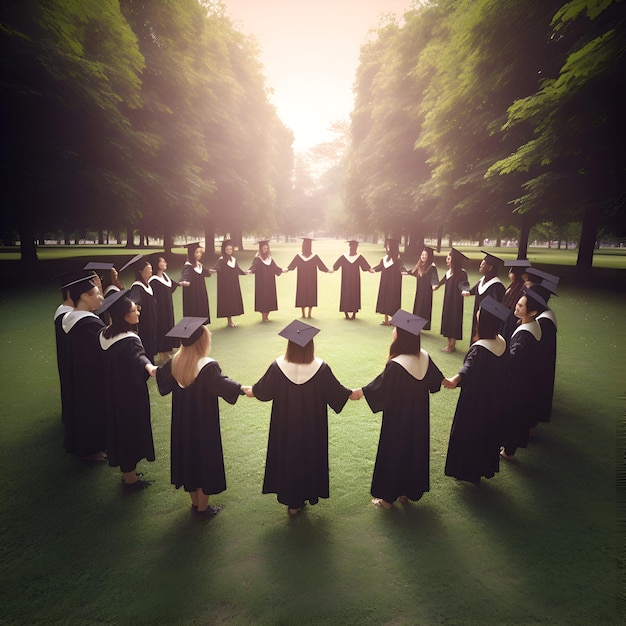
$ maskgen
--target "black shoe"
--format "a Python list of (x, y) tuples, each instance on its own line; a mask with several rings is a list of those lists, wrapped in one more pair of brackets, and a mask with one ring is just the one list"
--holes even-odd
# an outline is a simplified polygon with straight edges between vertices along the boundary
[(122, 482), (124, 493), (130, 493), (146, 489), (152, 485), (154, 481), (149, 481), (141, 479), (131, 483)]
[(197, 510), (197, 508), (193, 510), (194, 517), (195, 517), (201, 520), (211, 519), (217, 515), (222, 508), (219, 506), (210, 506), (205, 510), (201, 511)]

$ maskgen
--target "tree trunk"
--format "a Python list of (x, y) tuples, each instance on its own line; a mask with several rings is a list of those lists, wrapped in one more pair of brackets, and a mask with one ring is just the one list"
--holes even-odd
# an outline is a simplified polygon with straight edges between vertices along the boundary
[(444, 226), (440, 225), (437, 231), (437, 253), (441, 253), (441, 248), (443, 232), (443, 227)]
[(531, 229), (535, 222), (534, 212), (532, 210), (531, 212), (525, 213), (521, 216), (521, 220), (519, 240), (517, 260), (528, 258), (528, 250), (529, 238)]
[(38, 262), (37, 247), (35, 241), (35, 234), (33, 229), (28, 225), (22, 224), (19, 228), (21, 262), (21, 264), (27, 271), (27, 275), (29, 275), (29, 270), (33, 269), (37, 266)]
[(215, 233), (214, 226), (211, 224), (205, 227), (205, 239), (206, 253), (209, 259), (215, 259)]
[(163, 243), (164, 251), (169, 254), (171, 253), (171, 250), (173, 246), (173, 236), (171, 233), (167, 232), (163, 234)]
[(104, 232), (103, 230), (98, 230), (98, 243), (101, 245), (103, 245), (105, 241)]
[(579, 248), (576, 266), (579, 271), (585, 273), (591, 272), (593, 261), (593, 256), (596, 242), (600, 219), (599, 211), (590, 205), (586, 208), (582, 223), (582, 230), (579, 242)]
[(128, 225), (126, 231), (126, 247), (129, 248), (134, 247), (134, 229), (132, 226)]
[(232, 239), (233, 247), (239, 250), (243, 250), (243, 237), (242, 232), (239, 228), (231, 233), (230, 239)]

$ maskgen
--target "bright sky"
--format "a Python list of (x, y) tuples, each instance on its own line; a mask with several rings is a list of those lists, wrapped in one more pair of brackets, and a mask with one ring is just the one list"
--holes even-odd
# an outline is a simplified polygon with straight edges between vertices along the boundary
[(260, 60), (263, 65), (268, 87), (274, 90), (272, 100), (283, 123), (294, 132), (294, 148), (297, 152), (306, 150), (319, 143), (333, 139), (327, 128), (335, 121), (348, 119), (353, 107), (352, 89), (359, 60), (360, 46), (367, 41), (369, 29), (377, 27), (381, 16), (391, 14), (401, 17), (410, 4), (410, 0), (225, 0), (225, 5), (238, 30), (255, 37), (262, 49)]

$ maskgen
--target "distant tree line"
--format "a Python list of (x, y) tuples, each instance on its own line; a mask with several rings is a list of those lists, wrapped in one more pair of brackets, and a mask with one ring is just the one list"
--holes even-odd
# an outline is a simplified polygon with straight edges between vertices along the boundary
[(53, 236), (67, 241), (87, 231), (98, 232), (102, 242), (108, 231), (125, 234), (131, 246), (137, 233), (141, 238), (158, 237), (169, 247), (176, 236), (186, 232), (204, 233), (208, 242), (218, 233), (228, 233), (236, 240), (242, 237), (242, 227), (270, 233), (288, 212), (291, 195), (293, 163), (292, 132), (282, 124), (268, 98), (256, 43), (236, 30), (221, 2), (190, 0), (21, 0), (2, 3), (0, 26), (0, 70), (2, 145), (0, 156), (3, 210), (0, 217), (0, 239), (20, 239), (23, 262), (35, 262), (37, 241)]
[(569, 223), (580, 222), (578, 268), (590, 268), (595, 242), (602, 232), (624, 236), (624, 184), (626, 172), (623, 142), (626, 107), (624, 4), (619, 0), (506, 0), (424, 0), (414, 3), (401, 25), (392, 20), (382, 24), (362, 50), (355, 85), (355, 102), (346, 157), (345, 203), (350, 219), (380, 232), (403, 233), (409, 246), (419, 247), (425, 236), (499, 240), (517, 232), (520, 258), (526, 255), (530, 229), (536, 224), (549, 221), (554, 232), (566, 234)]

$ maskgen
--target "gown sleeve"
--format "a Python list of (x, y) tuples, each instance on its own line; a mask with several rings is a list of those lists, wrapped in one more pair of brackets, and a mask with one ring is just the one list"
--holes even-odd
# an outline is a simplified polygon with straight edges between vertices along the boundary
[(276, 376), (274, 364), (271, 364), (264, 375), (253, 385), (252, 390), (255, 397), (262, 402), (273, 400), (275, 393), (275, 386)]
[(340, 383), (333, 373), (330, 367), (326, 363), (325, 372), (326, 379), (324, 382), (324, 387), (326, 390), (327, 395), (326, 402), (336, 413), (340, 413), (345, 405), (352, 391)]
[(440, 391), (442, 382), (444, 377), (442, 373), (429, 356), (429, 363), (426, 376), (427, 376), (427, 382), (430, 393), (435, 393)]
[(133, 361), (133, 366), (131, 372), (131, 378), (134, 383), (143, 383), (150, 377), (145, 367), (146, 365), (151, 363), (151, 362), (146, 355), (142, 344), (139, 339), (133, 339), (131, 345), (130, 349)]
[(298, 261), (299, 257), (297, 254), (292, 260), (288, 266), (287, 268), (288, 270), (292, 270), (296, 268), (298, 265)]
[(172, 392), (175, 384), (177, 384), (171, 373), (171, 360), (164, 365), (157, 368), (156, 379), (158, 388), (160, 395), (164, 396)]
[(201, 372), (206, 370), (207, 384), (215, 395), (221, 397), (230, 404), (235, 404), (242, 393), (241, 388), (241, 384), (223, 374), (220, 367), (217, 362), (213, 361), (203, 367)]
[(371, 267), (367, 260), (362, 256), (360, 256), (358, 260), (359, 266), (363, 271), (368, 271)]
[(317, 267), (320, 271), (327, 272), (329, 271), (327, 267), (320, 258), (316, 254), (315, 258)]

